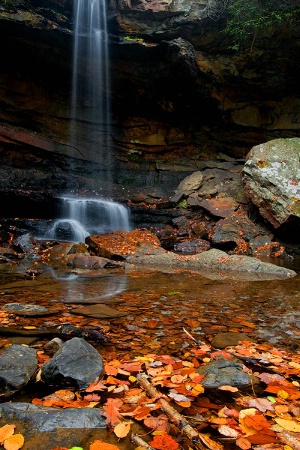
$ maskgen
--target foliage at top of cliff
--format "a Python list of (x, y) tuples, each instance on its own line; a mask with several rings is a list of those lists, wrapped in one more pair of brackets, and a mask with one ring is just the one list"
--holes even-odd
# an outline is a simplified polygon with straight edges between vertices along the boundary
[(299, 0), (216, 0), (212, 3), (210, 17), (215, 20), (226, 17), (226, 26), (225, 31), (231, 38), (233, 42), (233, 48), (237, 49), (243, 47), (252, 47), (257, 37), (262, 37), (264, 33), (272, 31), (282, 24), (286, 25), (290, 28), (296, 25), (300, 20), (300, 4)]

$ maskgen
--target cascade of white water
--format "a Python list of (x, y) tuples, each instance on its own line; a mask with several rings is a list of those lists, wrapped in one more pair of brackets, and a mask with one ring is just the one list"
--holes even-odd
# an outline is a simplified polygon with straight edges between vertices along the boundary
[(101, 234), (118, 230), (130, 230), (130, 218), (128, 209), (125, 206), (115, 202), (104, 200), (89, 198), (60, 197), (60, 218), (55, 220), (46, 238), (66, 241), (83, 242), (88, 235), (97, 234)]

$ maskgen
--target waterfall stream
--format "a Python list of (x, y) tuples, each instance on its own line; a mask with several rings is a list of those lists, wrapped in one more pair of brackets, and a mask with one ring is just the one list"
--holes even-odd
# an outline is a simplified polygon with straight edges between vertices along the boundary
[[(99, 180), (107, 187), (111, 186), (112, 165), (109, 144), (110, 122), (110, 110), (109, 91), (110, 85), (109, 66), (108, 38), (105, 0), (74, 0), (74, 42), (70, 131), (70, 146), (72, 150), (72, 157), (87, 158), (98, 163), (99, 167)], [(60, 199), (60, 205), (59, 216), (53, 223), (48, 233), (48, 238), (66, 241), (83, 242), (88, 235), (105, 233), (121, 229), (130, 230), (130, 223), (128, 209), (124, 206), (111, 201), (88, 198), (73, 198), (68, 194)]]
[(55, 239), (63, 241), (83, 242), (88, 235), (105, 233), (115, 231), (120, 229), (130, 231), (130, 218), (128, 209), (125, 206), (115, 202), (104, 200), (89, 198), (82, 198), (60, 197), (60, 217), (54, 221), (48, 233), (47, 239)]

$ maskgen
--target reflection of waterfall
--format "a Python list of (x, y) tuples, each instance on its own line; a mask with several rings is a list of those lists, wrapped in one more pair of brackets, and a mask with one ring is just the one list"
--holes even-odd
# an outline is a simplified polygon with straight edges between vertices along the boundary
[(101, 234), (122, 229), (129, 231), (130, 229), (129, 213), (127, 208), (119, 203), (96, 199), (88, 198), (79, 198), (61, 197), (61, 205), (60, 218), (55, 220), (47, 236), (48, 239), (55, 239), (64, 241), (83, 242), (88, 235), (97, 234)]
[(97, 276), (92, 276), (92, 277), (65, 272), (60, 270), (56, 270), (51, 268), (50, 272), (53, 278), (59, 282), (64, 282), (60, 289), (60, 293), (63, 298), (63, 303), (86, 304), (106, 303), (106, 299), (117, 296), (125, 290), (127, 286), (127, 277), (125, 276), (105, 275), (101, 274)]

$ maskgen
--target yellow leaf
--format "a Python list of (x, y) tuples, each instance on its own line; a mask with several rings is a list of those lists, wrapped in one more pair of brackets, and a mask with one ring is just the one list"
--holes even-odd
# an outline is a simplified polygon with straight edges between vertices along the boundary
[(291, 361), (287, 364), (294, 368), (299, 369), (300, 369), (300, 363), (297, 363), (293, 361)]
[(6, 450), (18, 450), (23, 446), (24, 442), (24, 438), (22, 434), (15, 434), (4, 440), (3, 445), (5, 449)]
[(285, 390), (281, 389), (279, 391), (278, 389), (277, 395), (279, 398), (286, 399), (290, 396), (289, 395)]
[(0, 428), (0, 443), (1, 443), (6, 439), (12, 435), (14, 434), (15, 425), (11, 425), (7, 424)]
[(193, 386), (191, 393), (191, 395), (196, 396), (203, 393), (204, 392), (204, 388), (201, 384), (197, 384)]
[(130, 427), (132, 422), (128, 421), (130, 422), (122, 422), (116, 425), (113, 431), (115, 431), (114, 432), (118, 438), (123, 438), (127, 436), (130, 430)]
[(24, 326), (23, 328), (28, 330), (35, 329), (36, 329), (36, 326)]
[(132, 376), (131, 376), (127, 379), (131, 382), (135, 382), (136, 381), (136, 377)]
[(292, 420), (288, 420), (279, 418), (275, 418), (276, 423), (279, 425), (284, 429), (288, 431), (295, 432), (300, 432), (300, 423), (298, 423)]

